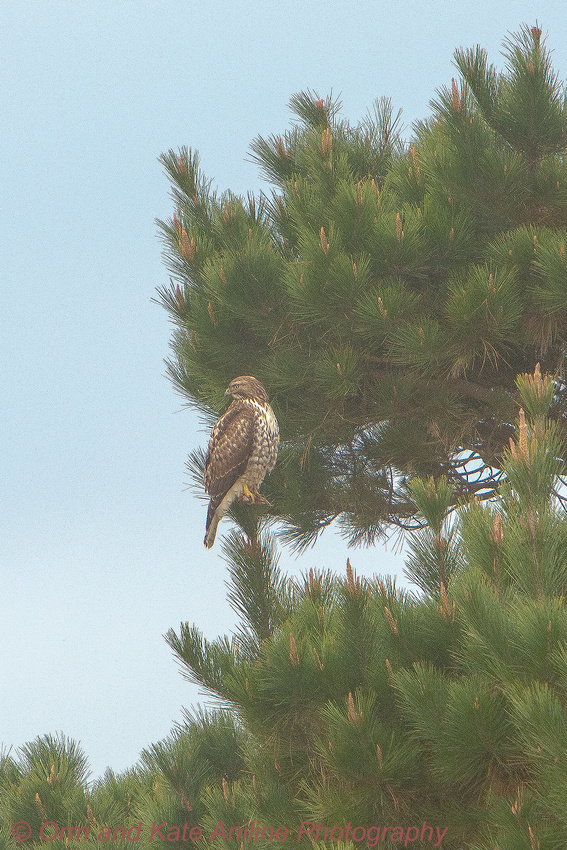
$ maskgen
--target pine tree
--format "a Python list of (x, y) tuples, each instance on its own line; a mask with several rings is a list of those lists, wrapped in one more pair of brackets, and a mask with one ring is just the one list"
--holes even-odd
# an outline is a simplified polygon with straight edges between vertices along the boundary
[[(564, 95), (536, 26), (506, 42), (507, 69), (500, 75), (480, 49), (455, 53), (461, 79), (439, 92), (431, 119), (418, 125), (410, 147), (403, 146), (390, 104), (379, 100), (372, 115), (355, 128), (340, 118), (338, 103), (306, 93), (292, 99), (298, 123), (292, 132), (253, 143), (253, 155), (276, 188), (272, 197), (242, 199), (214, 194), (189, 149), (162, 158), (174, 184), (177, 213), (163, 228), (174, 283), (160, 294), (176, 325), (170, 373), (178, 389), (210, 419), (219, 414), (225, 385), (236, 372), (257, 374), (270, 388), (285, 440), (281, 460), (269, 484), (270, 514), (299, 546), (309, 542), (335, 517), (352, 542), (371, 542), (389, 523), (412, 528), (406, 571), (419, 592), (401, 591), (386, 577), (360, 578), (348, 561), (345, 577), (310, 569), (297, 579), (281, 572), (274, 533), (258, 509), (241, 506), (232, 514), (238, 526), (221, 543), (228, 568), (229, 599), (241, 622), (235, 634), (207, 641), (196, 626), (184, 623), (166, 636), (186, 675), (216, 701), (216, 710), (196, 712), (166, 740), (147, 748), (135, 769), (88, 784), (88, 764), (79, 746), (61, 736), (45, 736), (0, 759), (0, 848), (14, 848), (13, 823), (29, 822), (35, 847), (42, 822), (89, 830), (88, 843), (100, 845), (97, 832), (145, 825), (139, 843), (152, 846), (148, 825), (164, 822), (168, 844), (188, 845), (182, 827), (203, 831), (199, 845), (226, 850), (227, 841), (245, 845), (251, 822), (268, 832), (254, 844), (273, 847), (272, 828), (287, 828), (292, 845), (358, 847), (372, 836), (384, 848), (414, 845), (417, 828), (437, 830), (445, 850), (561, 850), (567, 845), (567, 616), (567, 519), (564, 512), (565, 388), (561, 372), (566, 321), (565, 194), (563, 158), (567, 142)], [(298, 830), (305, 821), (323, 826), (318, 836)], [(197, 453), (189, 465), (197, 476), (204, 458)], [(365, 829), (360, 841), (347, 830)]]
[[(224, 389), (235, 374), (255, 374), (269, 389), (283, 438), (279, 465), (264, 486), (272, 507), (266, 515), (278, 521), (284, 537), (302, 548), (335, 519), (349, 542), (370, 544), (390, 527), (413, 528), (420, 522), (408, 485), (413, 477), (446, 479), (454, 503), (473, 494), (485, 499), (494, 492), (519, 405), (515, 377), (538, 363), (557, 378), (551, 418), (563, 422), (566, 390), (561, 378), (567, 316), (567, 263), (565, 249), (567, 210), (565, 91), (553, 68), (538, 26), (524, 29), (505, 43), (506, 69), (498, 73), (481, 48), (455, 52), (459, 76), (432, 101), (432, 117), (416, 125), (410, 145), (401, 142), (400, 117), (384, 99), (355, 127), (340, 116), (340, 103), (304, 91), (291, 100), (295, 122), (292, 130), (252, 142), (252, 156), (274, 188), (271, 195), (241, 197), (215, 193), (201, 171), (197, 154), (185, 148), (161, 157), (173, 185), (174, 219), (161, 225), (172, 283), (159, 292), (175, 326), (169, 372), (177, 390), (211, 422), (224, 408)], [(189, 462), (199, 480), (204, 459), (198, 451)]]
[[(70, 828), (86, 828), (89, 819), (88, 798), (88, 764), (85, 754), (76, 743), (62, 735), (42, 735), (19, 749), (16, 759), (6, 753), (0, 760), (0, 846), (15, 847), (18, 841), (38, 847), (53, 839), (54, 835), (68, 836)], [(13, 835), (12, 826), (21, 822), (20, 830)], [(45, 833), (40, 831), (45, 823)]]
[[(281, 575), (274, 558), (273, 542), (265, 532), (253, 546), (233, 532), (224, 545), (230, 575), (230, 596), (243, 621), (239, 633), (210, 643), (187, 625), (167, 637), (189, 677), (235, 714), (248, 734), (242, 746), (243, 769), (206, 790), (203, 823), (210, 836), (221, 821), (228, 832), (249, 823), (288, 825), (294, 844), (302, 821), (345, 830), (349, 824), (379, 831), (397, 825), (405, 837), (418, 824), (444, 833), (442, 846), (451, 850), (559, 850), (567, 841), (565, 745), (567, 740), (567, 617), (565, 612), (567, 520), (559, 499), (564, 452), (558, 425), (549, 419), (557, 384), (537, 369), (516, 381), (521, 404), (516, 433), (503, 455), (504, 480), (490, 503), (475, 499), (453, 513), (447, 480), (414, 480), (415, 509), (430, 525), (415, 533), (407, 570), (424, 591), (416, 597), (381, 578), (360, 579), (348, 562), (346, 579), (311, 570), (300, 580)], [(384, 847), (399, 846), (400, 834), (391, 832), (379, 840)], [(219, 849), (225, 842), (218, 834), (211, 844)], [(259, 583), (252, 594), (249, 585), (253, 574)]]
[(407, 570), (423, 590), (418, 596), (398, 589), (386, 578), (361, 579), (347, 561), (346, 578), (312, 570), (297, 580), (279, 570), (273, 536), (264, 530), (254, 542), (234, 532), (223, 543), (229, 570), (229, 597), (242, 622), (235, 635), (207, 643), (197, 629), (186, 624), (167, 637), (186, 673), (220, 704), (219, 711), (195, 713), (167, 740), (148, 748), (137, 768), (117, 777), (110, 771), (91, 788), (85, 756), (72, 740), (47, 735), (22, 748), (17, 759), (4, 755), (0, 764), (0, 846), (15, 848), (9, 829), (21, 820), (30, 824), (35, 847), (42, 822), (76, 840), (78, 828), (92, 846), (142, 824), (140, 844), (150, 845), (152, 825), (158, 824), (167, 843), (186, 846), (182, 828), (198, 830), (202, 846), (225, 847), (228, 839), (241, 843), (252, 822), (267, 833), (255, 844), (273, 846), (272, 829), (285, 828), (293, 845), (311, 846), (313, 838), (300, 825), (319, 827), (322, 849), (344, 834), (345, 846), (356, 847), (359, 839), (346, 838), (348, 825), (392, 848), (421, 829), (432, 829), (447, 850), (560, 850), (567, 840), (565, 745), (567, 740), (567, 621), (564, 602), (567, 583), (567, 519), (560, 502), (565, 449), (559, 426), (547, 416), (553, 405), (557, 383), (537, 369), (516, 379), (521, 405), (515, 435), (504, 454), (502, 483), (492, 501), (473, 500), (454, 514), (446, 480), (413, 480), (414, 507), (430, 525), (415, 534)]

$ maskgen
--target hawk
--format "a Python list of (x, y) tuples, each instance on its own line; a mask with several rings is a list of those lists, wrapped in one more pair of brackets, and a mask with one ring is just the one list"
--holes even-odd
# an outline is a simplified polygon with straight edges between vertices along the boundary
[(252, 376), (240, 376), (231, 381), (224, 395), (231, 395), (233, 400), (226, 412), (217, 422), (212, 431), (207, 450), (204, 471), (205, 490), (210, 496), (206, 523), (205, 546), (210, 549), (213, 545), (218, 524), (235, 500), (251, 503), (266, 504), (266, 499), (258, 493), (258, 489), (265, 476), (275, 465), (279, 441), (279, 427), (264, 386)]

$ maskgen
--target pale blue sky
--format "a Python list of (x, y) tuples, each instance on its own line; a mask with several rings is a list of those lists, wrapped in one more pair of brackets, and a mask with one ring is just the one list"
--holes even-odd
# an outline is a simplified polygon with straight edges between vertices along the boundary
[[(156, 286), (168, 282), (153, 219), (170, 217), (169, 186), (156, 159), (161, 152), (186, 144), (200, 151), (203, 170), (218, 188), (242, 193), (263, 187), (256, 169), (247, 159), (248, 146), (255, 135), (282, 131), (289, 126), (288, 98), (302, 88), (341, 95), (344, 115), (356, 123), (380, 95), (390, 96), (407, 126), (426, 115), (436, 88), (451, 81), (453, 49), (481, 44), (498, 65), (502, 40), (523, 22), (542, 24), (559, 73), (567, 78), (567, 7), (564, 0), (487, 2), (344, 0), (200, 0), (3, 0), (0, 15), (1, 156), (0, 161), (0, 394), (2, 410), (0, 548), (3, 610), (0, 622), (0, 741), (14, 748), (42, 733), (61, 731), (82, 743), (96, 777), (109, 765), (119, 771), (135, 763), (142, 748), (167, 735), (182, 709), (198, 700), (198, 691), (183, 680), (161, 635), (184, 619), (198, 624), (209, 638), (229, 631), (235, 621), (225, 599), (225, 566), (216, 548), (207, 554), (202, 545), (205, 506), (186, 490), (184, 463), (187, 453), (208, 438), (194, 413), (188, 412), (163, 375), (170, 329), (164, 311), (151, 302)], [(400, 572), (402, 559), (383, 549), (349, 553), (341, 541), (329, 535), (302, 559), (284, 561), (296, 574), (312, 565), (343, 570), (347, 555), (362, 574)]]

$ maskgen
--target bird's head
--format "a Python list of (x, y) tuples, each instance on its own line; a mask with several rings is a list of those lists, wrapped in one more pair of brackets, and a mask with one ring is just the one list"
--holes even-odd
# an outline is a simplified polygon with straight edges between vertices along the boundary
[(232, 380), (224, 394), (229, 395), (236, 399), (254, 399), (262, 402), (267, 403), (269, 399), (266, 390), (260, 381), (251, 376), (241, 376)]

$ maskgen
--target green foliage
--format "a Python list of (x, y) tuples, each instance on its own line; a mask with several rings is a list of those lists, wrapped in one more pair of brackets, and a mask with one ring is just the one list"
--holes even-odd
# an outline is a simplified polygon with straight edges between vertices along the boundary
[(476, 499), (453, 512), (454, 495), (448, 479), (414, 479), (409, 492), (424, 527), (414, 532), (407, 569), (420, 586), (420, 596), (398, 590), (391, 580), (359, 578), (347, 560), (346, 578), (314, 569), (296, 579), (281, 573), (274, 536), (265, 528), (250, 538), (232, 532), (223, 545), (228, 568), (228, 598), (241, 621), (234, 635), (209, 641), (187, 622), (167, 638), (186, 676), (199, 684), (221, 707), (192, 714), (165, 740), (146, 748), (137, 767), (118, 776), (111, 771), (89, 787), (87, 762), (78, 745), (62, 737), (42, 737), (0, 761), (0, 839), (4, 848), (15, 848), (10, 826), (23, 820), (32, 826), (32, 843), (39, 848), (41, 824), (50, 821), (49, 830), (88, 830), (87, 843), (135, 838), (144, 846), (155, 846), (150, 830), (157, 825), (167, 845), (186, 846), (191, 829), (196, 844), (221, 848), (232, 841), (247, 841), (252, 822), (267, 832), (256, 843), (271, 846), (276, 828), (289, 829), (288, 842), (311, 846), (309, 833), (298, 834), (302, 821), (346, 831), (347, 825), (391, 830), (380, 844), (394, 848), (401, 830), (430, 824), (444, 833), (443, 847), (462, 848), (562, 847), (567, 836), (565, 747), (567, 740), (567, 616), (565, 610), (565, 560), (567, 519), (559, 506), (563, 447), (548, 415), (554, 404), (553, 379), (537, 370), (516, 380), (522, 407), (513, 439), (503, 461), (504, 476), (497, 496), (487, 503)]
[[(284, 443), (279, 468), (264, 485), (270, 505), (263, 515), (277, 522), (285, 540), (302, 549), (334, 520), (351, 545), (371, 545), (394, 525), (407, 530), (420, 523), (406, 484), (414, 477), (448, 479), (455, 503), (475, 493), (485, 499), (495, 491), (518, 406), (517, 373), (533, 370), (537, 361), (547, 373), (561, 375), (566, 333), (567, 123), (564, 87), (557, 77), (538, 27), (525, 27), (505, 43), (505, 69), (499, 73), (480, 48), (455, 52), (460, 78), (438, 91), (429, 119), (416, 125), (414, 138), (403, 144), (399, 119), (388, 100), (377, 100), (372, 111), (355, 126), (341, 116), (340, 102), (305, 91), (292, 98), (293, 129), (252, 142), (252, 156), (274, 189), (258, 198), (214, 193), (201, 171), (197, 154), (185, 148), (161, 157), (173, 187), (175, 211), (172, 221), (160, 223), (172, 283), (158, 292), (175, 325), (168, 371), (177, 389), (211, 421), (223, 408), (225, 387), (236, 373), (256, 374), (269, 389)], [(563, 383), (555, 383), (552, 416), (564, 432), (565, 404)], [(475, 459), (477, 473), (473, 476), (464, 459)], [(235, 520), (246, 522), (243, 509)]]
[[(40, 829), (42, 824), (51, 821), (63, 827), (84, 826), (87, 820), (87, 791), (88, 769), (86, 757), (77, 744), (60, 735), (56, 736), (44, 735), (25, 745), (18, 751), (17, 758), (5, 757), (2, 763), (1, 784), (1, 797), (3, 832), (6, 839), (9, 835), (9, 826), (23, 819), (31, 828), (31, 840), (34, 846), (41, 846)], [(51, 827), (49, 835), (54, 834)]]
[[(325, 824), (436, 823), (448, 830), (443, 846), (483, 848), (522, 846), (561, 846), (567, 825), (562, 805), (567, 788), (563, 757), (566, 739), (567, 627), (564, 598), (565, 517), (559, 505), (562, 446), (548, 414), (554, 400), (553, 381), (536, 370), (517, 379), (520, 400), (532, 414), (521, 411), (515, 435), (503, 460), (504, 478), (497, 498), (486, 504), (476, 499), (453, 515), (454, 494), (446, 478), (412, 481), (411, 494), (425, 528), (414, 533), (407, 570), (424, 592), (420, 598), (397, 591), (390, 582), (357, 578), (348, 561), (346, 580), (312, 571), (300, 581), (263, 573), (265, 599), (275, 615), (269, 636), (252, 644), (256, 653), (243, 658), (234, 643), (233, 664), (220, 689), (211, 678), (209, 692), (229, 702), (251, 736), (243, 754), (253, 786), (245, 770), (226, 793), (218, 788), (207, 796), (208, 828), (223, 820), (235, 826), (244, 819), (295, 824), (307, 819)], [(256, 606), (241, 605), (236, 588), (228, 593), (244, 620), (241, 633), (255, 632)], [(239, 585), (244, 551), (234, 536), (228, 552), (232, 582)], [(260, 564), (273, 557), (273, 540), (266, 534), (255, 544)], [(191, 670), (191, 656), (183, 646), (187, 628), (178, 639), (178, 658)], [(250, 564), (248, 583), (258, 574)], [(267, 776), (259, 795), (258, 777)]]
[(435, 599), (442, 599), (452, 577), (459, 567), (460, 561), (460, 541), (456, 532), (458, 527), (450, 520), (450, 512), (454, 499), (453, 489), (443, 476), (436, 483), (432, 477), (426, 481), (416, 477), (412, 482), (410, 488), (415, 503), (426, 524), (424, 528), (412, 535), (408, 541), (409, 555), (406, 561), (405, 573), (409, 580), (416, 584), (423, 592)]
[[(272, 198), (217, 196), (201, 173), (197, 155), (184, 148), (161, 159), (174, 184), (175, 217), (161, 226), (174, 283), (159, 293), (175, 324), (170, 374), (177, 388), (210, 419), (222, 409), (225, 385), (237, 372), (257, 374), (270, 387), (285, 441), (268, 488), (271, 510), (236, 505), (231, 515), (239, 530), (226, 536), (222, 551), (228, 567), (228, 598), (240, 621), (235, 634), (207, 641), (197, 626), (185, 622), (166, 636), (184, 674), (217, 703), (217, 709), (190, 713), (168, 738), (146, 749), (135, 769), (88, 784), (88, 764), (77, 743), (47, 735), (0, 759), (0, 849), (13, 850), (12, 824), (26, 820), (32, 829), (31, 845), (39, 848), (41, 824), (51, 820), (61, 830), (88, 830), (88, 843), (133, 839), (155, 847), (150, 825), (161, 824), (169, 845), (187, 846), (186, 830), (197, 830), (196, 844), (220, 849), (233, 842), (274, 846), (270, 829), (287, 828), (292, 844), (352, 850), (356, 841), (328, 839), (326, 827), (362, 827), (379, 832), (376, 844), (396, 848), (410, 829), (435, 827), (447, 850), (562, 850), (567, 844), (567, 614), (567, 519), (564, 512), (565, 388), (561, 373), (566, 328), (565, 99), (536, 26), (506, 42), (506, 72), (498, 73), (480, 49), (455, 54), (462, 80), (439, 92), (430, 120), (417, 126), (411, 147), (402, 146), (391, 107), (385, 100), (356, 128), (340, 118), (339, 103), (305, 92), (291, 101), (297, 121), (291, 132), (253, 143), (253, 155), (276, 189)], [(284, 538), (302, 548), (335, 519), (350, 542), (371, 544), (392, 524), (411, 529), (406, 573), (420, 592), (399, 591), (390, 579), (358, 577), (347, 560), (346, 577), (311, 569), (297, 579), (281, 573), (272, 522), (278, 519)], [(203, 451), (196, 451), (187, 465), (197, 483), (202, 477)], [(298, 835), (302, 820), (322, 825), (322, 836)], [(257, 840), (246, 833), (253, 823), (268, 832)]]

